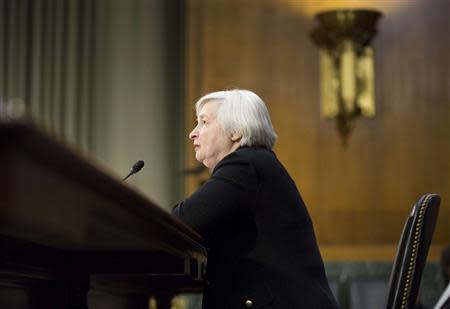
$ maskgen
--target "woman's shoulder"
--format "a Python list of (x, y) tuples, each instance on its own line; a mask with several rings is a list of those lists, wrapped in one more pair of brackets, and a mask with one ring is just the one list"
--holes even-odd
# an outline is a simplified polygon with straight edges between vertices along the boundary
[(272, 151), (264, 147), (241, 147), (224, 157), (216, 166), (213, 171), (212, 175), (233, 174), (248, 175), (255, 175), (259, 174), (258, 170), (264, 169), (264, 166), (268, 164), (270, 165), (276, 161), (276, 156)]
[(213, 171), (213, 175), (214, 174), (219, 170), (224, 168), (225, 167), (229, 168), (242, 166), (249, 165), (250, 163), (246, 154), (247, 151), (243, 151), (240, 147), (238, 150), (232, 152), (223, 158), (215, 167)]
[(216, 167), (216, 169), (224, 165), (233, 164), (251, 164), (255, 159), (267, 156), (271, 157), (275, 157), (273, 151), (261, 146), (242, 146), (235, 151), (229, 154), (220, 161)]
[(255, 163), (259, 162), (264, 165), (264, 162), (274, 161), (276, 160), (276, 156), (274, 152), (272, 150), (262, 146), (253, 146), (249, 147), (242, 147), (235, 151), (236, 155), (250, 162)]
[(261, 156), (268, 156), (266, 155), (274, 156), (274, 152), (270, 149), (267, 148), (263, 146), (243, 146), (239, 148), (234, 152), (237, 155), (246, 156), (244, 157)]

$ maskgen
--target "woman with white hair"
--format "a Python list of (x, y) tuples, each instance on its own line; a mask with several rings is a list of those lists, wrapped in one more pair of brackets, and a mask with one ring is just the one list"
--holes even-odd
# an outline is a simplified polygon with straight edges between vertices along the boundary
[(337, 307), (326, 278), (322, 261), (316, 241), (311, 220), (295, 184), (272, 150), (276, 137), (266, 106), (259, 96), (249, 90), (231, 90), (211, 93), (201, 98), (195, 105), (198, 124), (188, 136), (192, 140), (196, 159), (211, 170), (211, 177), (191, 196), (174, 208), (173, 213), (203, 236), (208, 250), (208, 260), (202, 309), (264, 308), (282, 309), (306, 308), (325, 309)]

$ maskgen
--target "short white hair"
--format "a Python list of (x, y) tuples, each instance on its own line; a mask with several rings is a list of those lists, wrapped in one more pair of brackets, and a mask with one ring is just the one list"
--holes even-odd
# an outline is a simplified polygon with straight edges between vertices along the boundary
[(217, 114), (217, 119), (225, 132), (231, 135), (237, 133), (241, 135), (240, 146), (263, 146), (271, 150), (277, 137), (272, 124), (266, 105), (260, 97), (252, 91), (246, 90), (235, 89), (233, 90), (213, 92), (202, 97), (196, 102), (195, 107), (197, 115), (206, 103), (213, 101), (218, 103)]

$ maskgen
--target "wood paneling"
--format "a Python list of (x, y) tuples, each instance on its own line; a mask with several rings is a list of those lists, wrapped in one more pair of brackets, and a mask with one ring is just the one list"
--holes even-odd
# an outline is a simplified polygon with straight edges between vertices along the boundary
[[(350, 246), (361, 249), (354, 251), (354, 258), (370, 258), (374, 248), (395, 245), (399, 238), (403, 223), (416, 199), (424, 192), (436, 192), (442, 196), (441, 210), (434, 241), (435, 246), (450, 243), (449, 212), (450, 185), (450, 2), (446, 0), (426, 1), (414, 1), (402, 10), (385, 13), (379, 24), (378, 33), (374, 40), (375, 53), (377, 116), (373, 120), (358, 119), (347, 146), (342, 145), (334, 122), (320, 118), (319, 101), (318, 50), (308, 36), (314, 22), (311, 17), (303, 16), (281, 0), (246, 1), (232, 0), (192, 0), (188, 2), (187, 27), (187, 132), (193, 127), (194, 117), (192, 105), (198, 97), (212, 91), (233, 88), (248, 88), (259, 94), (267, 104), (278, 136), (275, 151), (296, 182), (309, 208), (321, 247), (333, 253), (330, 258), (338, 256), (339, 248), (343, 251)], [(201, 179), (208, 177), (206, 173), (188, 177), (186, 188), (187, 193), (193, 192)], [(186, 154), (188, 167), (196, 166), (190, 143)], [(437, 250), (433, 248), (432, 258), (437, 258)]]

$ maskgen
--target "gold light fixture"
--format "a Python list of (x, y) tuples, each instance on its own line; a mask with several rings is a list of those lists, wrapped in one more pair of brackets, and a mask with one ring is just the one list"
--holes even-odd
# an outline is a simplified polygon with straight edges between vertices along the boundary
[(320, 80), (321, 102), (321, 115), (326, 118), (337, 118), (337, 126), (342, 138), (343, 143), (346, 144), (348, 136), (353, 127), (355, 118), (359, 116), (371, 118), (375, 116), (374, 79), (374, 52), (370, 43), (376, 32), (375, 26), (382, 13), (371, 10), (334, 10), (321, 13), (317, 15), (318, 25), (311, 33), (312, 40), (319, 46), (320, 54)]

